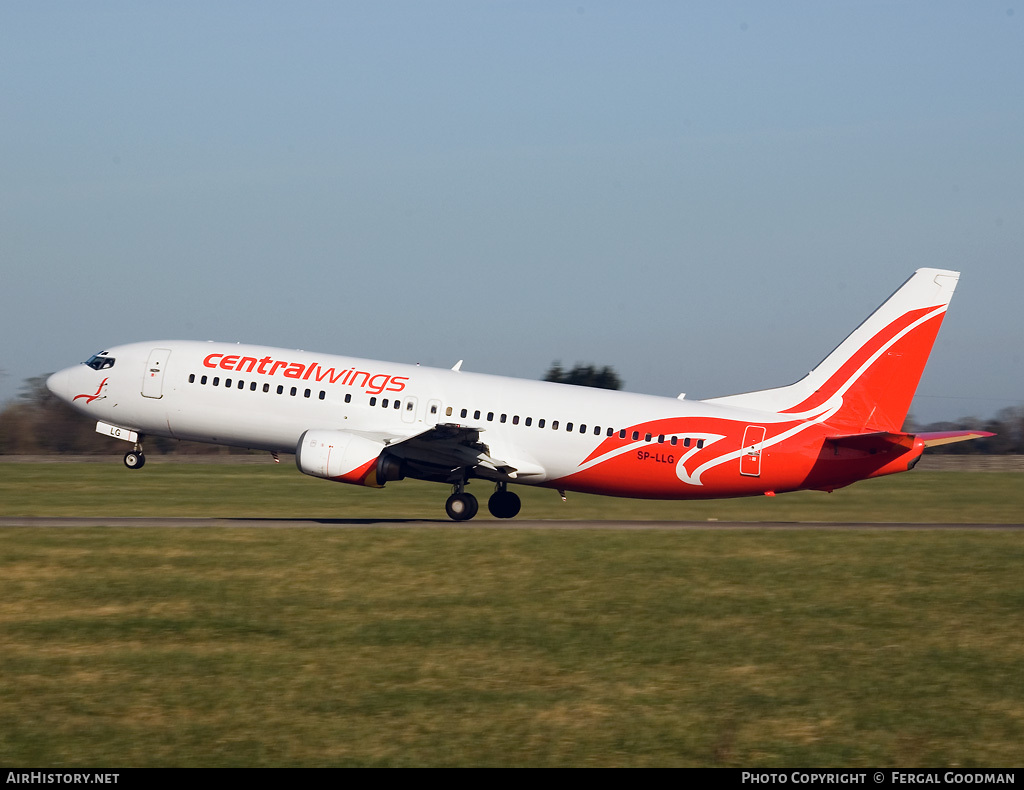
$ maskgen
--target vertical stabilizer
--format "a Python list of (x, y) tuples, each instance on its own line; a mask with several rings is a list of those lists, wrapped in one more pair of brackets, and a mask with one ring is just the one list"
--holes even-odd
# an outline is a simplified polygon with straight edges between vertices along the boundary
[(817, 416), (828, 410), (827, 423), (853, 431), (899, 431), (905, 419), (934, 341), (959, 278), (959, 272), (937, 269), (920, 269), (802, 380), (790, 386), (712, 399), (707, 402), (803, 417)]

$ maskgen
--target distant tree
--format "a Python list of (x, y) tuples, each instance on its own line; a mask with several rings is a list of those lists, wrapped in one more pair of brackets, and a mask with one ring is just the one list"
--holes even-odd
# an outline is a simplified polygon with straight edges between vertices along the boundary
[(969, 441), (937, 446), (929, 449), (929, 453), (960, 455), (975, 455), (1024, 454), (1024, 406), (1003, 408), (992, 418), (984, 420), (968, 416), (954, 422), (939, 422), (926, 425), (918, 425), (911, 420), (911, 430), (917, 432), (926, 431), (977, 430), (995, 433), (992, 437), (981, 438)]
[(17, 399), (0, 412), (0, 453), (96, 452), (93, 424), (80, 415), (46, 388), (46, 376), (38, 376), (26, 380)]
[(555, 361), (544, 376), (543, 381), (616, 390), (621, 389), (623, 382), (616, 372), (609, 366), (599, 368), (593, 365), (586, 365), (578, 363), (569, 371), (565, 371), (559, 361)]
[(6, 405), (0, 413), (0, 454), (23, 453), (29, 453), (35, 450), (31, 426), (31, 416), (27, 407), (23, 403), (13, 402)]

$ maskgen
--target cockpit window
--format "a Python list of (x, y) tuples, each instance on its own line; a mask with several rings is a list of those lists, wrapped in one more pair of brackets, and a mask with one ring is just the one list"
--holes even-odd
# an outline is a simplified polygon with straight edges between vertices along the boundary
[(95, 370), (103, 370), (113, 367), (115, 363), (115, 358), (105, 356), (106, 352), (101, 352), (93, 356), (84, 364)]

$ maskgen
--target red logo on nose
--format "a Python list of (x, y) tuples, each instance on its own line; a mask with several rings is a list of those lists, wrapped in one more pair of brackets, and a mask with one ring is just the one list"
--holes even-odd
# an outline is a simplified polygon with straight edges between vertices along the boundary
[(99, 386), (95, 394), (91, 395), (87, 394), (82, 394), (76, 395), (73, 401), (76, 401), (81, 398), (86, 399), (86, 404), (90, 404), (95, 400), (99, 398), (101, 392), (109, 379), (110, 378), (105, 378)]

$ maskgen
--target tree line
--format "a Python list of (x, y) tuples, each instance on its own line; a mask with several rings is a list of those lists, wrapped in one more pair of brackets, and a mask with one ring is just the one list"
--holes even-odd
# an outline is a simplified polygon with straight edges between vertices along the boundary
[[(26, 380), (17, 398), (0, 409), (0, 454), (107, 454), (124, 450), (123, 443), (112, 439), (99, 439), (94, 429), (96, 424), (48, 391), (45, 385), (46, 375)], [(1024, 406), (1003, 408), (991, 419), (965, 418), (958, 421), (921, 424), (908, 417), (905, 431), (978, 430), (992, 432), (996, 436), (931, 448), (930, 453), (953, 454), (1024, 454)], [(544, 375), (543, 380), (567, 384), (618, 390), (622, 388), (622, 378), (610, 367), (578, 364), (567, 370), (556, 360)], [(148, 453), (219, 454), (247, 451), (156, 437), (146, 439), (146, 449)]]

